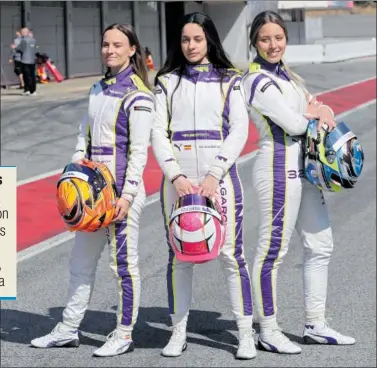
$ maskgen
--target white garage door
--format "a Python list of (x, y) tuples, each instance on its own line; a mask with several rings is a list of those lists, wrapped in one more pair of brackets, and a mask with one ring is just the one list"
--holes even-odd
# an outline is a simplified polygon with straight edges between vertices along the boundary
[(1, 23), (1, 64), (2, 68), (1, 73), (1, 85), (14, 84), (18, 84), (18, 79), (12, 70), (14, 69), (13, 64), (9, 64), (9, 58), (11, 55), (11, 50), (10, 46), (13, 42), (15, 35), (16, 30), (21, 27), (21, 7), (20, 2), (10, 1), (9, 2), (1, 1), (0, 5)]
[(139, 37), (141, 44), (142, 48), (148, 47), (152, 54), (153, 59), (155, 68), (161, 66), (160, 53), (161, 48), (160, 43), (159, 15), (158, 9), (158, 5), (156, 1), (152, 2), (144, 2), (139, 1)]
[(114, 23), (128, 24), (132, 24), (132, 2), (128, 1), (109, 1), (108, 4), (108, 9), (107, 13), (106, 18), (107, 25), (110, 25)]
[(102, 73), (102, 67), (100, 51), (101, 51), (101, 31), (100, 8), (100, 2), (88, 1), (73, 1), (72, 17), (73, 41), (72, 76), (97, 75)]
[(38, 52), (47, 54), (57, 67), (60, 73), (64, 76), (66, 75), (65, 61), (64, 24), (64, 1), (31, 1), (31, 8), (30, 21), (38, 47)]

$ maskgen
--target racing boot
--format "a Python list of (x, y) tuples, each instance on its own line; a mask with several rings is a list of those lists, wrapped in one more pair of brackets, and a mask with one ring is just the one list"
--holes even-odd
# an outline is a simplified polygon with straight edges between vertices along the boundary
[(34, 347), (40, 348), (63, 347), (79, 347), (80, 343), (78, 334), (78, 330), (71, 329), (60, 322), (56, 326), (50, 333), (41, 337), (33, 339), (30, 344)]
[(240, 329), (239, 334), (239, 343), (236, 355), (237, 360), (238, 359), (247, 360), (255, 358), (257, 354), (254, 339), (254, 335), (255, 331), (251, 328), (247, 329)]
[(307, 344), (316, 344), (339, 345), (353, 345), (357, 341), (352, 337), (346, 336), (340, 333), (329, 327), (327, 322), (323, 321), (321, 322), (307, 323), (304, 328), (303, 335), (304, 342)]
[(258, 339), (258, 347), (263, 350), (276, 353), (285, 354), (299, 354), (303, 350), (299, 346), (295, 344), (283, 334), (280, 328), (275, 328), (273, 329), (262, 329)]
[(131, 352), (134, 350), (134, 343), (132, 339), (131, 334), (129, 331), (122, 330), (122, 328), (117, 328), (108, 335), (106, 343), (101, 347), (97, 349), (93, 352), (93, 355), (99, 357), (104, 357), (120, 355), (121, 354)]
[(162, 351), (161, 355), (165, 357), (177, 357), (181, 355), (183, 351), (187, 349), (186, 335), (187, 319), (187, 314), (180, 322), (174, 325), (172, 335), (168, 343)]

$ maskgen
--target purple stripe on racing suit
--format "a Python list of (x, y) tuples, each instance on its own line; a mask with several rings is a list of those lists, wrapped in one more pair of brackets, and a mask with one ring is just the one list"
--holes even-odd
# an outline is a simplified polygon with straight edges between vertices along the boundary
[(283, 239), (285, 206), (286, 172), (285, 162), (286, 160), (285, 134), (283, 130), (270, 119), (264, 116), (270, 127), (273, 138), (273, 192), (272, 196), (271, 231), (270, 243), (269, 248), (263, 263), (260, 278), (261, 289), (263, 304), (264, 316), (269, 316), (274, 314), (274, 302), (272, 286), (272, 271), (275, 261), (278, 257), (282, 245)]
[(172, 135), (172, 141), (176, 141), (195, 140), (222, 140), (221, 135), (219, 131), (210, 131), (198, 130), (195, 130), (191, 131), (184, 131), (174, 132)]

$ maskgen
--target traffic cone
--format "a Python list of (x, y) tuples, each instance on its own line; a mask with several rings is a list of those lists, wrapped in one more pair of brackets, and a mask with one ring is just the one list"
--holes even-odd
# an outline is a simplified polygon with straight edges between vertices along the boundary
[(41, 65), (37, 67), (37, 74), (39, 78), (41, 83), (45, 84), (48, 83), (48, 80), (45, 68), (45, 67)]
[(149, 70), (154, 70), (154, 66), (152, 57), (150, 54), (147, 58), (147, 66)]

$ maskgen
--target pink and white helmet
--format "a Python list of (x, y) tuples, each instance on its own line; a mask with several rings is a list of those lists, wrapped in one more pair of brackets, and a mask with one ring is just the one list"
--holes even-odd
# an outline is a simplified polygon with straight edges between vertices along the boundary
[(197, 194), (188, 194), (178, 199), (170, 217), (169, 232), (169, 236), (172, 247), (177, 259), (180, 261), (192, 263), (204, 263), (217, 258), (225, 241), (226, 229), (226, 225), (219, 204), (204, 196)]

